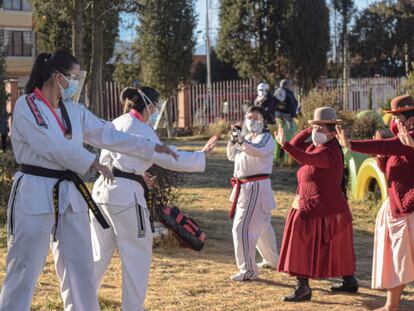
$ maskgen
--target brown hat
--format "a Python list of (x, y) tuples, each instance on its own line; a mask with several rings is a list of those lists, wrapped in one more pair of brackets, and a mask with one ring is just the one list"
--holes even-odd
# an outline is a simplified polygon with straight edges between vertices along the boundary
[(309, 120), (308, 123), (311, 124), (335, 124), (343, 122), (341, 121), (343, 120), (336, 119), (336, 112), (333, 108), (329, 107), (321, 107), (314, 110), (314, 116), (313, 120)]
[(402, 95), (394, 98), (391, 102), (391, 110), (386, 110), (383, 112), (388, 113), (400, 113), (414, 109), (414, 98), (409, 95)]

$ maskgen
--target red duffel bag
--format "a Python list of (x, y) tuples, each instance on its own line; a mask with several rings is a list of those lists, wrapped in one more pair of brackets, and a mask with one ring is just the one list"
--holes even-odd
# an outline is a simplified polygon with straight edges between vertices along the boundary
[(205, 243), (206, 238), (205, 233), (203, 233), (198, 225), (194, 220), (190, 218), (185, 216), (177, 207), (165, 207), (160, 210), (159, 216), (159, 220), (166, 226), (173, 231), (175, 235), (179, 241), (183, 246), (191, 248), (195, 250), (200, 251), (203, 247)]

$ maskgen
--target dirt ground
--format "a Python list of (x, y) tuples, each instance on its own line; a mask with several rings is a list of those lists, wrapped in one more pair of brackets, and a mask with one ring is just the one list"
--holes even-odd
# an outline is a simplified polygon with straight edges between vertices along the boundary
[[(313, 296), (311, 302), (292, 304), (280, 302), (283, 295), (290, 293), (295, 284), (294, 279), (285, 274), (267, 270), (262, 272), (257, 281), (241, 283), (230, 281), (229, 276), (238, 271), (235, 264), (231, 234), (231, 222), (227, 217), (229, 206), (228, 198), (230, 190), (228, 179), (232, 174), (232, 164), (225, 158), (225, 143), (221, 142), (209, 159), (206, 174), (185, 174), (185, 184), (181, 189), (181, 208), (198, 222), (207, 235), (208, 240), (204, 249), (198, 252), (172, 245), (163, 245), (154, 249), (146, 306), (149, 311), (188, 310), (308, 310), (372, 310), (384, 304), (385, 291), (370, 290), (374, 217), (369, 213), (368, 202), (350, 201), (354, 217), (355, 246), (357, 258), (357, 275), (361, 286), (358, 294), (332, 294), (329, 289), (334, 280), (325, 280), (311, 281)], [(273, 223), (276, 231), (279, 248), (281, 240), (285, 218), (294, 195), (296, 186), (295, 168), (274, 168), (272, 182), (277, 208), (273, 213)], [(62, 310), (58, 283), (51, 256), (49, 256), (46, 267), (37, 284), (32, 310)], [(99, 293), (102, 310), (121, 310), (121, 273), (119, 256), (115, 256), (107, 272)], [(4, 279), (6, 248), (5, 229), (2, 229), (0, 239), (0, 281)], [(414, 310), (414, 288), (409, 285), (404, 293), (401, 310)], [(177, 144), (185, 144), (188, 150), (198, 149), (203, 144), (198, 141), (185, 141)]]

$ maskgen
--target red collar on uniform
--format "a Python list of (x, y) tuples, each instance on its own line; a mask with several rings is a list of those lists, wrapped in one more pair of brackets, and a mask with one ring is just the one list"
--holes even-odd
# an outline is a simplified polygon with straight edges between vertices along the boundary
[(36, 87), (33, 92), (35, 96), (45, 104), (54, 116), (56, 120), (64, 135), (66, 135), (67, 131), (67, 130), (63, 123), (61, 119), (57, 114), (55, 110), (50, 103), (43, 95), (40, 89)]
[(145, 123), (143, 118), (141, 114), (136, 110), (135, 109), (131, 109), (129, 112), (130, 115), (140, 121), (144, 123)]

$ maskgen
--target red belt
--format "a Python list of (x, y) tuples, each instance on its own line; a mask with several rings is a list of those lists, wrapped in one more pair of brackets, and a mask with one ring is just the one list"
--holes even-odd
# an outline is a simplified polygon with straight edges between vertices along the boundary
[(256, 175), (238, 178), (234, 177), (230, 179), (230, 181), (232, 185), (232, 187), (236, 186), (236, 190), (233, 202), (232, 203), (231, 209), (228, 215), (230, 219), (233, 219), (235, 212), (241, 187), (242, 184), (249, 182), (251, 182), (263, 180), (271, 178), (271, 175), (267, 174), (258, 174), (260, 175)]

